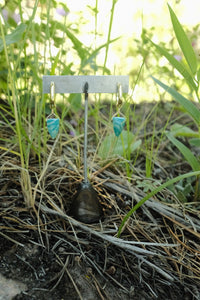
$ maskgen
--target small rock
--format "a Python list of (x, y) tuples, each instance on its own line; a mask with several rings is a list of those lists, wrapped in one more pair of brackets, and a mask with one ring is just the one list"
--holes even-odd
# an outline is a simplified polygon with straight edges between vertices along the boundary
[(12, 298), (18, 294), (19, 294), (23, 291), (27, 290), (27, 286), (24, 284), (18, 281), (12, 280), (13, 279), (8, 279), (2, 275), (0, 273), (0, 300), (9, 300), (14, 299)]

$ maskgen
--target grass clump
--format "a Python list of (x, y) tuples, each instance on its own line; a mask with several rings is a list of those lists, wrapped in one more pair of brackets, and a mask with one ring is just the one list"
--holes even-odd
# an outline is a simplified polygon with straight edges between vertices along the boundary
[[(81, 299), (78, 282), (74, 280), (70, 269), (78, 256), (95, 271), (87, 277), (95, 279), (96, 294), (106, 296), (103, 286), (109, 280), (130, 297), (133, 293), (130, 284), (136, 282), (140, 284), (139, 292), (145, 289), (145, 294), (155, 298), (165, 299), (168, 288), (177, 291), (177, 299), (184, 296), (183, 285), (191, 296), (197, 291), (190, 286), (199, 284), (198, 254), (200, 225), (198, 215), (200, 191), (199, 187), (200, 167), (199, 156), (200, 126), (199, 104), (191, 99), (198, 100), (198, 64), (188, 39), (173, 10), (169, 7), (174, 32), (184, 56), (184, 62), (178, 62), (164, 46), (157, 45), (147, 37), (148, 32), (143, 29), (142, 35), (143, 51), (142, 63), (136, 78), (130, 74), (131, 97), (124, 95), (122, 111), (126, 117), (125, 128), (119, 137), (114, 136), (111, 119), (116, 112), (115, 98), (105, 101), (102, 95), (90, 95), (89, 102), (88, 141), (88, 177), (97, 192), (104, 211), (104, 220), (98, 224), (84, 225), (70, 217), (68, 213), (71, 201), (76, 193), (78, 184), (83, 181), (83, 143), (84, 113), (81, 95), (56, 95), (56, 112), (60, 119), (60, 132), (56, 139), (52, 140), (47, 133), (46, 118), (50, 113), (49, 97), (42, 94), (42, 75), (80, 75), (109, 74), (113, 73), (107, 67), (110, 45), (118, 39), (111, 39), (111, 34), (117, 1), (112, 0), (108, 31), (104, 44), (93, 47), (86, 46), (79, 38), (79, 30), (83, 21), (80, 17), (80, 24), (71, 24), (67, 18), (69, 11), (67, 4), (61, 4), (62, 16), (58, 21), (54, 17), (58, 5), (56, 1), (35, 1), (33, 7), (27, 7), (29, 18), (26, 17), (26, 10), (21, 1), (13, 1), (10, 10), (14, 11), (18, 6), (20, 19), (19, 23), (11, 18), (5, 19), (1, 9), (0, 28), (1, 32), (0, 49), (2, 63), (0, 73), (2, 84), (0, 88), (0, 113), (1, 117), (0, 130), (1, 191), (2, 203), (0, 210), (3, 220), (1, 224), (2, 237), (21, 247), (29, 239), (38, 246), (55, 256), (55, 261), (59, 268), (58, 284), (66, 271)], [(167, 103), (163, 101), (150, 103), (144, 102), (138, 105), (132, 101), (135, 89), (144, 81), (146, 69), (149, 65), (147, 49), (155, 49), (157, 56), (164, 56), (172, 66), (183, 76), (189, 90), (189, 96), (175, 88), (161, 82), (166, 69), (162, 70), (158, 80), (153, 70), (151, 80), (173, 97), (173, 102)], [(93, 35), (94, 41), (98, 39), (97, 21), (98, 15), (98, 0), (94, 7), (89, 9), (96, 25)], [(99, 54), (103, 49), (105, 57), (102, 64), (97, 64)], [(68, 257), (67, 262), (64, 256), (67, 252)]]

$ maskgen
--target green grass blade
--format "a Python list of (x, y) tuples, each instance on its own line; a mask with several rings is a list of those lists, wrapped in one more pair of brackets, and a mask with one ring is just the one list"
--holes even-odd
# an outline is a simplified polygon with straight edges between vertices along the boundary
[(77, 52), (79, 56), (82, 59), (80, 60), (84, 60), (87, 57), (88, 53), (88, 51), (84, 46), (82, 42), (68, 29), (66, 27), (64, 30), (66, 33), (69, 39), (70, 39), (74, 46), (74, 48)]
[(76, 51), (81, 60), (84, 60), (87, 56), (89, 53), (88, 49), (86, 48), (82, 42), (78, 39), (74, 33), (63, 24), (56, 21), (51, 20), (51, 26), (55, 27), (58, 30), (62, 30), (60, 31), (65, 32), (67, 36), (71, 41), (73, 45), (73, 47)]
[(198, 88), (195, 83), (192, 76), (191, 75), (188, 71), (184, 66), (182, 63), (181, 63), (170, 54), (167, 51), (167, 50), (154, 43), (150, 40), (149, 40), (156, 48), (159, 53), (164, 56), (170, 62), (173, 67), (177, 69), (177, 70), (185, 79), (190, 86), (190, 87), (196, 91), (197, 91)]
[(168, 6), (172, 23), (175, 34), (181, 49), (190, 68), (193, 74), (195, 74), (197, 70), (197, 61), (195, 53), (190, 41), (189, 40), (179, 21), (176, 16), (169, 4), (168, 5)]
[(52, 65), (50, 75), (55, 75), (55, 71), (59, 62), (60, 58), (60, 52), (59, 50), (55, 58), (54, 57), (54, 61)]
[[(82, 65), (81, 66), (82, 68), (92, 61), (94, 59), (95, 59), (98, 54), (99, 54), (100, 50), (106, 47), (107, 47), (107, 43), (104, 44), (100, 46), (92, 52), (90, 53), (88, 57), (86, 57), (86, 59), (82, 61)], [(121, 37), (118, 37), (114, 39), (109, 41), (110, 44), (118, 40)]]
[(195, 171), (197, 172), (190, 172), (176, 177), (164, 183), (149, 193), (136, 204), (128, 213), (124, 218), (121, 223), (119, 228), (117, 236), (120, 237), (121, 233), (122, 230), (125, 224), (131, 215), (142, 205), (150, 198), (157, 194), (159, 192), (171, 185), (172, 185), (177, 182), (186, 178), (193, 177), (191, 176), (196, 176), (200, 175), (200, 171)]
[(182, 105), (189, 115), (190, 115), (199, 127), (200, 124), (200, 112), (196, 106), (190, 101), (177, 92), (177, 91), (170, 87), (166, 85), (154, 77), (152, 75), (153, 80), (165, 90), (174, 97), (175, 100)]
[(181, 137), (197, 138), (199, 137), (199, 133), (198, 132), (193, 130), (189, 127), (178, 123), (174, 123), (171, 127), (170, 130), (173, 136), (175, 137), (179, 136), (177, 137), (183, 136)]
[(110, 17), (109, 26), (108, 32), (107, 41), (105, 52), (105, 56), (103, 68), (103, 75), (105, 74), (106, 70), (106, 65), (108, 56), (108, 52), (110, 43), (111, 33), (113, 23), (114, 13), (115, 6), (118, 0), (112, 0), (112, 5)]
[(190, 150), (189, 148), (188, 148), (182, 143), (175, 138), (172, 134), (168, 133), (167, 136), (170, 141), (176, 146), (185, 158), (190, 165), (192, 167), (193, 171), (199, 171), (200, 169), (200, 163), (193, 154)]
[(4, 147), (0, 146), (0, 149), (5, 151), (8, 152), (9, 152), (17, 156), (20, 156), (20, 153), (17, 152), (12, 150), (9, 148)]

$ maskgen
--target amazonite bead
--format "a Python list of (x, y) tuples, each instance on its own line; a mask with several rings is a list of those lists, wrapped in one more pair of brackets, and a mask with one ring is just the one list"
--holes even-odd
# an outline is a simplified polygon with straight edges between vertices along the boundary
[(123, 117), (113, 117), (112, 122), (113, 120), (113, 126), (114, 132), (117, 137), (120, 135), (125, 125), (126, 119)]
[(47, 128), (50, 135), (53, 139), (55, 139), (59, 131), (59, 118), (51, 118), (47, 119)]

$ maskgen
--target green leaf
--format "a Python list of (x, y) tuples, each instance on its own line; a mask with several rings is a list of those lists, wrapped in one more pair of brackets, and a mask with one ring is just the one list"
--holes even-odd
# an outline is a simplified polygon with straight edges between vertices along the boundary
[(64, 32), (65, 30), (66, 33), (69, 39), (70, 39), (74, 46), (74, 48), (77, 52), (79, 56), (82, 59), (80, 60), (84, 60), (86, 57), (88, 53), (88, 52), (84, 46), (83, 46), (82, 42), (78, 39), (77, 38), (71, 31), (66, 28), (65, 28)]
[(135, 142), (135, 136), (130, 132), (123, 130), (120, 136), (117, 138), (114, 133), (105, 137), (99, 149), (98, 154), (102, 159), (110, 158), (114, 156), (123, 156), (124, 152), (128, 149), (128, 151), (134, 152), (141, 144), (141, 140), (139, 140)]
[(70, 108), (73, 112), (77, 113), (81, 108), (81, 94), (70, 94), (70, 97), (69, 95), (68, 100), (70, 104)]
[(60, 52), (59, 50), (55, 58), (54, 59), (54, 64), (53, 62), (51, 70), (50, 75), (55, 75), (55, 71), (57, 67), (60, 57)]
[(176, 146), (183, 155), (194, 171), (199, 171), (200, 169), (200, 163), (193, 154), (190, 150), (189, 148), (188, 148), (182, 143), (175, 138), (172, 134), (168, 133), (167, 136), (170, 141)]
[(196, 106), (190, 101), (177, 92), (177, 91), (170, 87), (166, 85), (157, 79), (155, 77), (151, 76), (156, 83), (158, 84), (170, 94), (174, 97), (175, 100), (182, 105), (189, 115), (190, 115), (199, 127), (200, 124), (200, 112)]
[[(26, 24), (21, 23), (20, 25), (16, 27), (14, 31), (12, 33), (5, 36), (6, 45), (8, 46), (8, 45), (19, 42), (22, 38), (23, 34), (26, 29)], [(3, 51), (4, 47), (3, 45), (3, 41), (0, 37), (0, 52)]]
[[(89, 63), (97, 56), (101, 49), (105, 48), (107, 45), (107, 43), (104, 44), (100, 46), (96, 49), (87, 57), (82, 61), (82, 63), (81, 67), (83, 68), (85, 66)], [(118, 37), (114, 39), (109, 41), (109, 45), (110, 44), (118, 40), (121, 37)]]
[(195, 74), (197, 70), (197, 61), (195, 53), (190, 41), (189, 40), (179, 21), (176, 16), (169, 4), (168, 5), (168, 6), (172, 23), (175, 34), (181, 49), (190, 68), (193, 74)]
[(196, 92), (198, 88), (195, 83), (192, 76), (191, 75), (188, 71), (184, 66), (182, 63), (181, 63), (170, 54), (167, 51), (167, 50), (154, 43), (150, 40), (149, 40), (156, 48), (158, 52), (162, 55), (166, 57), (166, 59), (170, 62), (173, 67), (177, 69), (179, 73), (183, 76), (192, 89), (194, 89)]
[(189, 143), (193, 146), (200, 147), (200, 138), (191, 138), (190, 140), (189, 138)]
[(62, 30), (61, 31), (66, 33), (67, 36), (71, 41), (73, 45), (73, 47), (76, 51), (81, 60), (84, 60), (87, 56), (89, 53), (88, 49), (86, 48), (82, 42), (78, 39), (74, 33), (63, 24), (56, 21), (51, 21), (52, 27), (54, 27), (58, 30)]
[(170, 130), (172, 135), (175, 136), (194, 137), (199, 137), (199, 133), (195, 131), (188, 127), (178, 123), (174, 123), (171, 127)]

